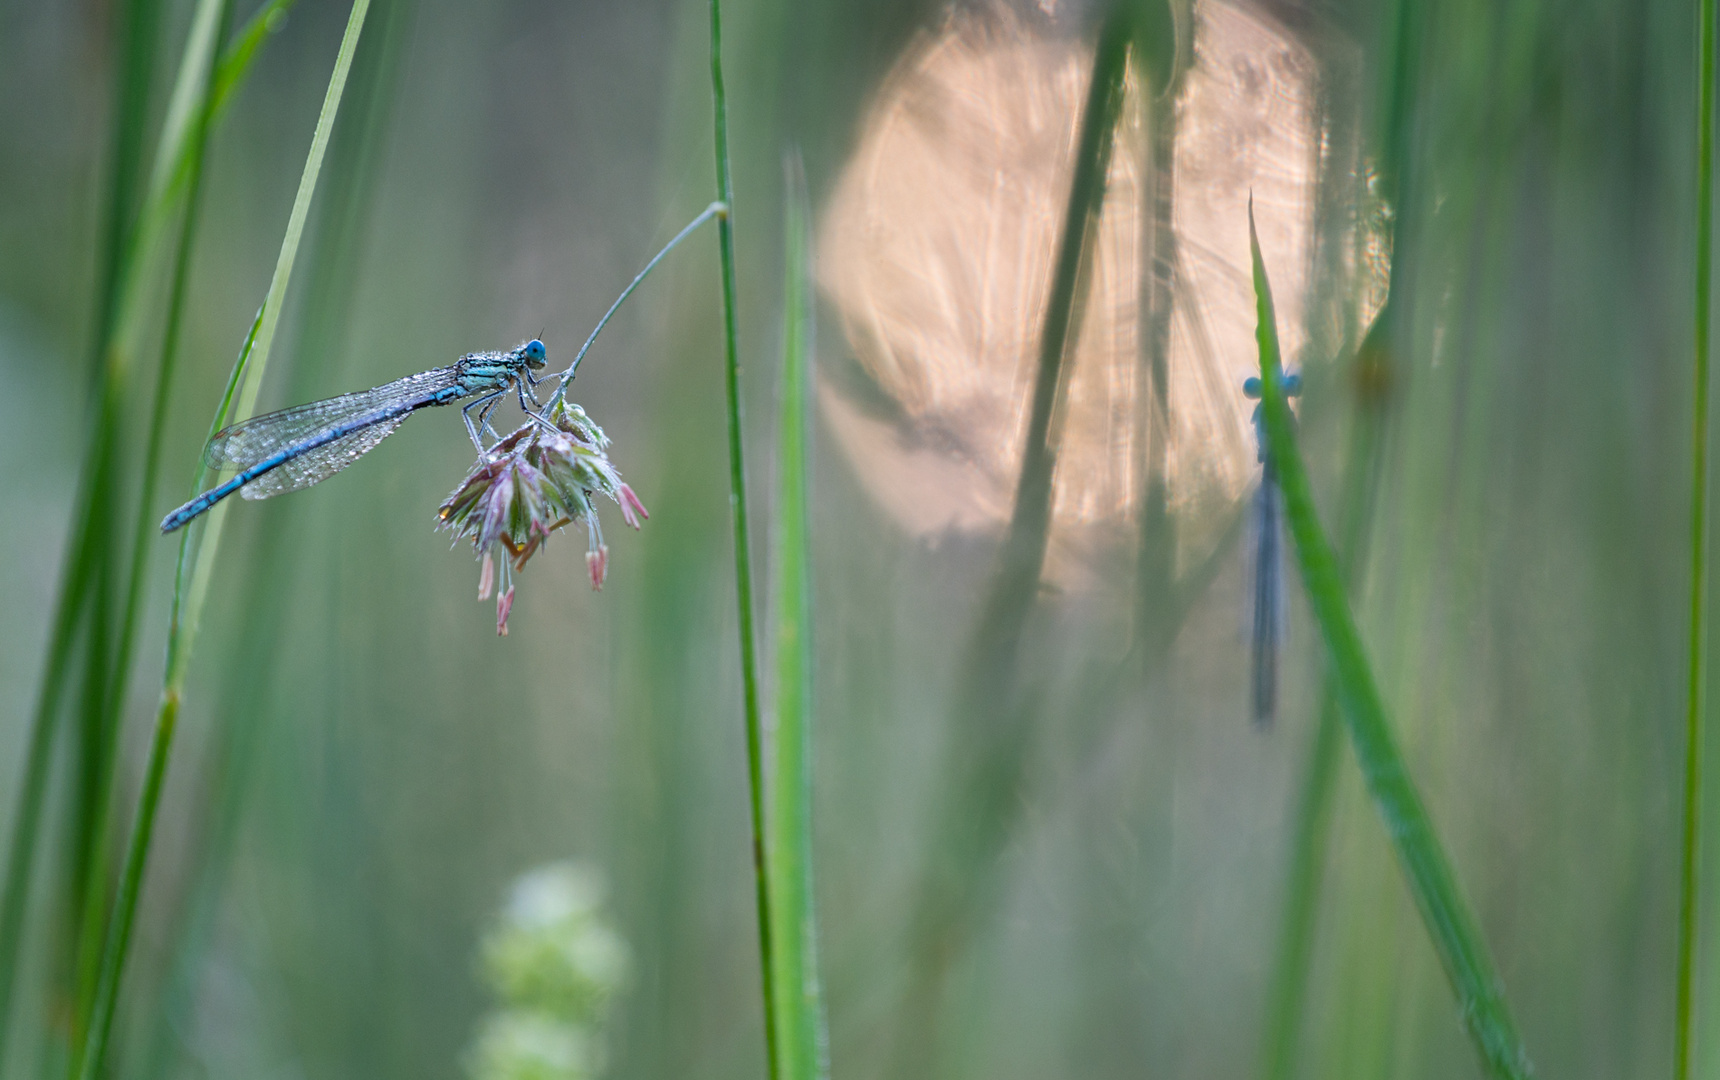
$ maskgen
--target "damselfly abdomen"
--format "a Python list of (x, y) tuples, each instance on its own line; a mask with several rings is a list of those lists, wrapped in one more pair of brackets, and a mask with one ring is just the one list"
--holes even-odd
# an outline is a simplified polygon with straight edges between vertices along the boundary
[(489, 412), (509, 389), (517, 389), (522, 407), (532, 414), (527, 395), (537, 381), (533, 372), (546, 366), (546, 352), (542, 341), (534, 339), (510, 351), (468, 354), (452, 365), (416, 374), (378, 387), (255, 417), (217, 432), (205, 449), (205, 460), (211, 467), (232, 467), (240, 470), (231, 479), (201, 494), (168, 515), (160, 525), (164, 534), (182, 527), (235, 491), (252, 500), (309, 487), (349, 466), (381, 442), (414, 412), (474, 397), (461, 411), (474, 445), (483, 453), (480, 431), (487, 428)]
[[(1283, 505), (1275, 468), (1262, 423), (1261, 406), (1257, 406), (1253, 415), (1261, 477), (1251, 505), (1252, 577), (1248, 622), (1251, 651), (1250, 695), (1253, 720), (1260, 727), (1269, 726), (1276, 717), (1279, 661), (1286, 623), (1284, 589)], [(1286, 397), (1298, 396), (1301, 389), (1301, 376), (1280, 374), (1279, 382)], [(1252, 376), (1244, 382), (1244, 394), (1253, 400), (1262, 396), (1260, 379)]]

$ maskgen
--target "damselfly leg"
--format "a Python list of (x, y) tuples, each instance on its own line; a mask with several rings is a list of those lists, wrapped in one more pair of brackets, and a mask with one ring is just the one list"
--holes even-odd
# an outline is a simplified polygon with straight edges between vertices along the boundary
[[(505, 391), (505, 387), (478, 398), (462, 407), (461, 411), (463, 420), (474, 445), (481, 455), (487, 452), (479, 434), (486, 431), (494, 435), (488, 421), (489, 413)], [(476, 425), (472, 419), (471, 411), (475, 408), (481, 408)]]

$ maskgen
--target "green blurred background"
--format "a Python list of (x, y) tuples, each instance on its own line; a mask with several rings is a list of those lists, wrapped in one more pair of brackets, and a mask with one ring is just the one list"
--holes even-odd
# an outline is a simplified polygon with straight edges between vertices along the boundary
[[(618, 317), (582, 368), (574, 395), (615, 440), (611, 455), (653, 514), (638, 535), (611, 521), (611, 582), (591, 593), (573, 540), (558, 541), (522, 575), (509, 637), (497, 638), (469, 555), (432, 530), (432, 514), (471, 454), (451, 415), (415, 421), (348, 473), (305, 494), (234, 507), (193, 674), (111, 1056), (114, 1076), (456, 1077), (489, 998), (477, 971), (481, 932), (521, 872), (570, 856), (602, 869), (633, 972), (610, 1013), (610, 1077), (761, 1077), (763, 1059), (728, 516), (715, 242), (698, 234)], [(1387, 46), (1389, 3), (1280, 0), (1257, 9), (1317, 64), (1312, 97), (1334, 166), (1321, 172), (1314, 228), (1341, 248), (1368, 210), (1364, 171), (1394, 73), (1409, 72), (1393, 297), (1412, 313), (1393, 328), (1387, 384), (1356, 370), (1354, 321), (1309, 319), (1303, 428), (1317, 491), (1332, 516), (1358, 414), (1380, 421), (1359, 617), (1411, 764), (1481, 923), (1542, 1076), (1664, 1076), (1670, 1064), (1686, 581), (1695, 20), (1690, 4), (1453, 0), (1416, 10), (1411, 65)], [(1243, 1077), (1259, 1071), (1298, 801), (1318, 717), (1319, 635), (1294, 602), (1281, 722), (1264, 733), (1249, 724), (1240, 529), (1171, 604), (1147, 599), (1133, 532), (1089, 550), (1091, 573), (1048, 582), (1028, 623), (1004, 749), (980, 752), (954, 701), (996, 556), (997, 532), (913, 536), (869, 495), (858, 459), (821, 432), (814, 442), (817, 681), (816, 874), (834, 1075)], [(374, 0), (261, 406), (271, 408), (364, 387), (538, 334), (564, 362), (638, 266), (712, 197), (705, 0), (616, 4)], [(12, 815), (84, 437), (93, 281), (115, 68), (113, 4), (83, 2), (0, 7), (0, 796), (0, 824)], [(742, 351), (756, 510), (767, 513), (781, 324), (783, 153), (803, 154), (816, 214), (834, 189), (872, 98), (905, 49), (949, 18), (940, 2), (765, 1), (727, 5)], [(213, 141), (158, 514), (179, 501), (227, 371), (266, 286), (347, 9), (303, 0), (273, 35)], [(1296, 1064), (1305, 1077), (1479, 1076), (1453, 1000), (1349, 757), (1341, 756)], [(64, 724), (5, 1075), (36, 1075), (61, 1052), (78, 727)], [(119, 806), (130, 812), (156, 697), (175, 543), (153, 549), (137, 671), (122, 722)], [(166, 2), (150, 116), (161, 115), (192, 5)], [(1031, 33), (1089, 50), (1093, 12), (1024, 12)], [(855, 348), (828, 310), (819, 337), (821, 371), (840, 380)], [(1355, 294), (1355, 275), (1317, 273), (1310, 306)], [(904, 1068), (902, 1030), (915, 1021), (936, 1035)], [(1715, 1032), (1720, 989), (1705, 975), (1701, 1031)]]

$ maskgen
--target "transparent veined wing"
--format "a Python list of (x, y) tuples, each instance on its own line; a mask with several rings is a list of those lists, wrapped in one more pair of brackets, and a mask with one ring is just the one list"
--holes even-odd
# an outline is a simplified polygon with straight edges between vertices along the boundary
[[(254, 417), (219, 432), (211, 438), (204, 452), (205, 461), (212, 467), (248, 468), (280, 451), (385, 406), (433, 393), (458, 383), (458, 367), (448, 366), (412, 375), (381, 386)], [(258, 498), (314, 483), (315, 479), (255, 496), (250, 492), (265, 480), (261, 478), (243, 490), (247, 497)], [(288, 467), (283, 466), (267, 475), (272, 476)]]
[(351, 465), (395, 431), (411, 413), (403, 413), (389, 419), (364, 427), (286, 462), (242, 487), (239, 493), (246, 499), (256, 500), (311, 486)]

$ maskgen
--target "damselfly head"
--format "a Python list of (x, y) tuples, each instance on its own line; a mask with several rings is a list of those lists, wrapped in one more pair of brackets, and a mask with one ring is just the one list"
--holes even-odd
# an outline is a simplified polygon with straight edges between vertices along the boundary
[(541, 340), (535, 338), (521, 348), (521, 353), (528, 367), (535, 370), (543, 368), (547, 361), (547, 354), (545, 346)]

